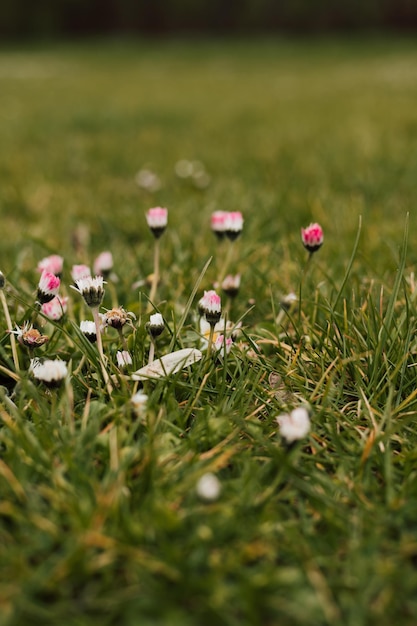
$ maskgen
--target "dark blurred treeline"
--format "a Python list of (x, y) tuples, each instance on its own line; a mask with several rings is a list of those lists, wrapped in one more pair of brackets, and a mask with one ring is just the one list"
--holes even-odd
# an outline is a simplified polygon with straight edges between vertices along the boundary
[(74, 36), (97, 34), (161, 34), (195, 32), (214, 33), (245, 33), (271, 31), (306, 33), (346, 30), (379, 29), (411, 30), (417, 28), (417, 0), (101, 0), (4, 0), (0, 9), (0, 36), (4, 38)]

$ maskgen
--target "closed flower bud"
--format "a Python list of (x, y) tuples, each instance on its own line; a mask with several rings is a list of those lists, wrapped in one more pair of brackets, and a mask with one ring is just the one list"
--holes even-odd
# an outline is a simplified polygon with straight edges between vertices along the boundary
[(311, 253), (315, 252), (322, 246), (324, 238), (322, 227), (317, 223), (312, 223), (306, 228), (301, 230), (301, 234), (302, 242), (305, 248)]
[(71, 273), (72, 280), (73, 280), (75, 284), (77, 280), (84, 278), (91, 277), (91, 271), (89, 267), (87, 265), (83, 264), (76, 264), (72, 266)]
[(204, 315), (207, 321), (210, 325), (214, 325), (220, 320), (221, 314), (221, 299), (219, 295), (213, 290), (208, 290), (210, 291), (205, 291), (203, 296), (199, 302), (199, 309)]
[(94, 322), (94, 321), (85, 320), (80, 322), (80, 329), (82, 333), (83, 333), (90, 343), (95, 343), (97, 340), (97, 335), (96, 326)]
[(225, 277), (221, 285), (221, 287), (225, 294), (231, 298), (235, 298), (239, 292), (240, 284), (240, 275), (238, 274), (236, 275), (229, 275)]
[(46, 271), (53, 274), (58, 276), (62, 274), (63, 268), (63, 263), (64, 261), (62, 257), (58, 255), (51, 255), (44, 258), (39, 262), (36, 269), (40, 272)]
[(111, 251), (104, 251), (98, 255), (94, 262), (93, 266), (93, 270), (96, 275), (101, 275), (106, 279), (110, 274), (110, 273), (113, 268), (113, 259)]
[(41, 275), (38, 286), (37, 295), (38, 301), (42, 304), (46, 303), (52, 300), (58, 293), (60, 285), (60, 279), (55, 274), (48, 272), (44, 270)]
[(127, 350), (122, 350), (124, 351), (117, 351), (116, 355), (117, 363), (118, 367), (121, 369), (129, 366), (133, 364), (132, 358), (130, 354)]
[(225, 220), (225, 233), (227, 237), (231, 240), (235, 240), (239, 236), (242, 231), (243, 227), (243, 217), (241, 212), (236, 211), (234, 212), (227, 212)]
[(226, 222), (227, 212), (218, 210), (213, 212), (211, 216), (211, 228), (213, 232), (219, 239), (223, 239), (225, 235), (226, 226)]
[(155, 238), (159, 238), (163, 233), (167, 227), (168, 219), (168, 211), (166, 208), (156, 207), (148, 210), (146, 214), (146, 219), (149, 227), (153, 234)]
[(146, 327), (150, 335), (154, 338), (160, 335), (163, 331), (165, 326), (163, 318), (160, 313), (156, 313), (151, 315), (148, 323)]

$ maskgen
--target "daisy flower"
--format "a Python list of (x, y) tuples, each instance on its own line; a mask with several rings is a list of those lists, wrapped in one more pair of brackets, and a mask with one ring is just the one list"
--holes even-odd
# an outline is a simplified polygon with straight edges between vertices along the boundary
[(64, 259), (59, 255), (54, 254), (46, 257), (42, 259), (38, 262), (37, 269), (41, 274), (44, 271), (57, 275), (61, 275), (63, 269), (63, 265)]
[(88, 277), (77, 279), (74, 286), (71, 287), (82, 295), (86, 304), (91, 308), (96, 308), (100, 306), (104, 296), (104, 280), (102, 276), (97, 276), (93, 277), (89, 276)]
[(297, 440), (304, 438), (310, 430), (310, 418), (307, 409), (303, 407), (298, 407), (289, 414), (282, 414), (276, 418), (278, 423), (281, 436), (289, 443), (292, 443)]
[(159, 238), (163, 233), (167, 227), (168, 219), (168, 211), (166, 208), (157, 207), (147, 210), (146, 217), (147, 223), (155, 238)]
[(67, 376), (68, 372), (67, 366), (65, 362), (57, 359), (55, 360), (41, 360), (36, 358), (31, 360), (29, 371), (37, 381), (41, 382), (50, 388), (59, 387)]
[(315, 252), (322, 246), (324, 238), (322, 227), (317, 223), (313, 223), (304, 229), (301, 229), (301, 236), (302, 242), (305, 248), (311, 253)]
[(42, 305), (52, 300), (58, 293), (60, 285), (60, 278), (54, 274), (44, 270), (41, 275), (39, 282), (37, 292), (37, 296), (38, 300)]

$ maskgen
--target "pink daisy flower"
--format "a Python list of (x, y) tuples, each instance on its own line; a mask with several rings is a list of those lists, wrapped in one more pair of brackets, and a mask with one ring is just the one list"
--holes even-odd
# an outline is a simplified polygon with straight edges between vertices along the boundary
[(211, 216), (211, 228), (215, 235), (220, 239), (224, 238), (226, 228), (226, 224), (227, 212), (219, 210), (213, 212)]
[(168, 220), (168, 211), (166, 208), (156, 207), (148, 210), (146, 214), (146, 218), (148, 225), (155, 237), (155, 238), (159, 238), (165, 230), (167, 226)]
[(301, 229), (301, 234), (302, 242), (305, 248), (311, 253), (315, 252), (322, 246), (324, 238), (322, 227), (317, 223), (313, 223), (304, 229)]
[(235, 275), (227, 275), (221, 283), (221, 287), (225, 294), (231, 298), (236, 297), (239, 291), (241, 279), (240, 274)]
[(54, 321), (59, 321), (64, 315), (67, 311), (68, 305), (68, 297), (61, 297), (58, 295), (48, 302), (42, 304), (41, 311), (45, 316)]
[(237, 212), (227, 212), (225, 220), (225, 233), (227, 237), (231, 240), (235, 240), (240, 234), (243, 228), (243, 217), (241, 212), (235, 211)]
[(72, 266), (71, 272), (71, 276), (74, 282), (80, 279), (86, 278), (91, 276), (91, 272), (89, 267), (83, 264), (77, 264)]
[(233, 342), (232, 338), (227, 338), (223, 335), (218, 335), (214, 343), (214, 349), (218, 351), (220, 354), (220, 356), (223, 356), (225, 351), (227, 356), (230, 352), (231, 348), (233, 344)]
[(215, 325), (219, 320), (221, 316), (221, 299), (219, 295), (213, 290), (205, 291), (203, 296), (199, 302), (199, 308), (203, 313), (207, 321), (210, 325)]
[(60, 278), (54, 274), (44, 270), (42, 273), (39, 281), (37, 293), (38, 301), (42, 304), (46, 303), (52, 300), (58, 293), (60, 285)]
[(62, 275), (63, 265), (64, 260), (61, 256), (54, 254), (56, 255), (51, 255), (46, 257), (39, 261), (37, 266), (37, 270), (41, 273), (44, 271), (57, 275)]
[(105, 251), (100, 253), (94, 261), (93, 270), (95, 275), (101, 275), (107, 278), (113, 268), (113, 257), (111, 251)]

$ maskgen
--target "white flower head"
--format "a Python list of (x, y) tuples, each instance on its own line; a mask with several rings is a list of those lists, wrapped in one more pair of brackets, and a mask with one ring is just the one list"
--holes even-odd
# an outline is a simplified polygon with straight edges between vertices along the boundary
[[(215, 346), (218, 339), (219, 341), (219, 336), (225, 335), (228, 347), (231, 344), (227, 341), (231, 337), (234, 341), (237, 327), (234, 323), (229, 320), (226, 321), (222, 316), (214, 326), (213, 341)], [(211, 330), (211, 325), (207, 322), (205, 318), (200, 318), (199, 327), (200, 325), (201, 345), (202, 349), (206, 349), (208, 345), (208, 342)]]
[(145, 415), (147, 407), (148, 399), (148, 395), (140, 391), (136, 393), (131, 397), (131, 402), (133, 409), (134, 414), (135, 412), (136, 417), (141, 418)]
[(163, 317), (160, 313), (155, 313), (150, 316), (150, 319), (147, 325), (147, 329), (151, 337), (156, 337), (160, 335), (163, 331), (165, 327)]
[(60, 386), (69, 373), (65, 362), (58, 359), (54, 360), (48, 360), (32, 359), (31, 361), (29, 370), (35, 379), (52, 388)]
[(82, 295), (86, 304), (91, 308), (96, 308), (100, 306), (104, 296), (104, 281), (103, 276), (97, 276), (93, 277), (89, 276), (75, 280), (75, 286), (71, 286)]
[(221, 491), (221, 484), (216, 475), (210, 472), (208, 472), (202, 475), (197, 483), (196, 488), (197, 493), (200, 498), (207, 501), (213, 501), (217, 500), (220, 495)]
[(295, 441), (306, 437), (310, 430), (310, 418), (307, 409), (304, 407), (298, 407), (289, 414), (282, 414), (276, 418), (278, 423), (281, 436), (289, 443), (293, 443)]
[(122, 350), (124, 351), (117, 351), (116, 356), (118, 368), (122, 369), (129, 366), (133, 364), (132, 358), (130, 354), (127, 350)]
[(94, 322), (95, 321), (85, 320), (80, 322), (80, 330), (91, 343), (95, 343), (97, 339), (97, 335), (96, 326)]

